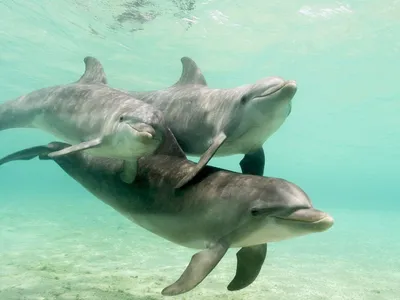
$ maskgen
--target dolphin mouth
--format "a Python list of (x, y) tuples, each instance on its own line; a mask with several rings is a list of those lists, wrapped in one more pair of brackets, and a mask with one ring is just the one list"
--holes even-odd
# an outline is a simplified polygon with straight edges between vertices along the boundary
[(333, 217), (326, 213), (315, 209), (300, 209), (286, 216), (273, 216), (277, 219), (288, 221), (295, 223), (307, 225), (311, 226), (315, 230), (320, 231), (324, 231), (328, 229), (333, 226), (334, 222)]
[(134, 131), (136, 136), (137, 136), (143, 141), (147, 140), (151, 140), (155, 138), (156, 133), (155, 129), (151, 126), (146, 124), (129, 124), (129, 125), (133, 130)]
[(274, 88), (269, 89), (260, 95), (253, 98), (254, 99), (267, 97), (272, 95), (280, 91), (286, 87), (290, 87), (294, 92), (293, 94), (296, 92), (297, 88), (297, 86), (296, 81), (292, 80), (288, 80), (280, 84), (273, 87)]

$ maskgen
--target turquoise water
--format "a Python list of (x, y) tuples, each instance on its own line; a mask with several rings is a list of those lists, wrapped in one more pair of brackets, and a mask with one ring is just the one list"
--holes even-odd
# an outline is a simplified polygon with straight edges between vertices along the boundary
[[(140, 90), (161, 89), (173, 84), (180, 77), (182, 56), (189, 56), (197, 62), (211, 87), (220, 88), (234, 87), (273, 75), (297, 80), (298, 86), (290, 117), (264, 146), (267, 161), (265, 175), (283, 177), (300, 185), (310, 196), (315, 206), (332, 214), (336, 222), (329, 231), (270, 245), (266, 262), (257, 280), (244, 290), (234, 293), (225, 290), (235, 271), (235, 251), (230, 251), (213, 272), (195, 289), (176, 299), (400, 299), (400, 203), (398, 197), (400, 130), (398, 115), (400, 104), (398, 85), (400, 71), (400, 1), (252, 1), (151, 1), (155, 5), (134, 10), (134, 1), (0, 1), (0, 55), (1, 101), (6, 101), (39, 88), (76, 81), (84, 71), (83, 58), (89, 54), (102, 61), (110, 85), (122, 89)], [(179, 277), (194, 252), (163, 240), (129, 222), (87, 192), (53, 163), (33, 160), (8, 164), (0, 167), (0, 299), (161, 299), (160, 290)], [(27, 147), (48, 143), (56, 138), (38, 130), (14, 129), (0, 133), (0, 157)], [(239, 172), (239, 155), (211, 160), (210, 164)]]

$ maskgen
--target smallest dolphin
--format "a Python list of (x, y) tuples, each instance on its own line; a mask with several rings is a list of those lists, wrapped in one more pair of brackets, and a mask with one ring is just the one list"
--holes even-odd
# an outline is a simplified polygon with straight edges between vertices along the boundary
[(135, 98), (126, 92), (109, 87), (102, 65), (96, 58), (88, 56), (84, 58), (85, 72), (77, 82), (40, 89), (12, 100), (0, 104), (0, 131), (13, 128), (33, 128), (40, 129), (72, 144), (63, 150), (51, 152), (48, 156), (54, 158), (75, 152), (84, 150), (94, 156), (120, 159), (124, 160), (124, 167), (120, 175), (122, 180), (127, 183), (133, 182), (136, 175), (137, 158), (155, 153), (162, 146), (166, 139), (175, 139), (171, 131), (165, 125), (164, 117), (161, 111)]

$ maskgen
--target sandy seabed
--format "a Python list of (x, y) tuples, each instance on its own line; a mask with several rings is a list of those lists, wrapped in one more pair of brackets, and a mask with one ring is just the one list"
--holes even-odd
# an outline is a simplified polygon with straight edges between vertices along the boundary
[(235, 249), (231, 249), (209, 276), (195, 289), (185, 294), (174, 297), (163, 297), (160, 293), (162, 289), (177, 280), (195, 252), (164, 240), (138, 227), (105, 205), (92, 199), (85, 201), (56, 201), (9, 199), (0, 202), (0, 300), (104, 300), (204, 299), (255, 299), (284, 300), (288, 299), (305, 300), (330, 299), (395, 300), (400, 299), (400, 239), (398, 233), (400, 218), (394, 213), (346, 211), (329, 211), (337, 221), (330, 231), (269, 245), (267, 259), (259, 276), (253, 284), (239, 292), (228, 292), (226, 287), (233, 277), (236, 269)]

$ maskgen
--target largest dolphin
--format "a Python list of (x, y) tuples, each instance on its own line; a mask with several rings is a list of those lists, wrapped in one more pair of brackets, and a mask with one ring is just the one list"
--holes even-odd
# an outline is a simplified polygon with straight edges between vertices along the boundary
[(125, 166), (120, 175), (125, 182), (132, 182), (135, 177), (137, 161), (138, 157), (152, 154), (160, 147), (165, 139), (175, 139), (168, 127), (166, 127), (162, 112), (149, 105), (135, 98), (125, 91), (114, 89), (108, 86), (103, 67), (96, 58), (88, 56), (84, 58), (85, 72), (78, 81), (68, 84), (49, 87), (37, 90), (17, 98), (0, 104), (0, 131), (12, 128), (37, 128), (49, 133), (62, 140), (73, 145), (65, 149), (51, 153), (53, 157), (84, 150), (96, 156), (124, 159)]
[[(63, 170), (95, 196), (138, 225), (159, 236), (174, 243), (190, 248), (199, 249), (179, 279), (175, 282), (162, 290), (162, 294), (171, 296), (188, 292), (201, 283), (220, 261), (229, 248), (241, 248), (237, 253), (237, 262), (236, 275), (228, 286), (228, 290), (233, 291), (243, 289), (254, 281), (262, 268), (267, 252), (267, 243), (279, 241), (329, 229), (333, 224), (333, 218), (326, 213), (315, 209), (306, 193), (298, 186), (284, 179), (241, 174), (210, 166), (206, 167), (181, 189), (173, 188), (193, 167), (194, 163), (186, 159), (180, 148), (171, 144), (169, 155), (161, 154), (139, 158), (137, 177), (133, 184), (127, 184), (120, 180), (118, 174), (124, 164), (119, 160), (92, 156), (84, 152), (74, 153), (53, 159)], [(59, 142), (54, 142), (47, 145), (34, 147), (17, 152), (0, 159), (0, 165), (14, 160), (31, 159), (38, 156), (42, 159), (49, 159), (47, 154), (70, 146)]]
[[(196, 156), (201, 156), (198, 164), (193, 167), (198, 170), (205, 166), (213, 156), (224, 156), (236, 154), (245, 154), (240, 164), (243, 173), (262, 176), (264, 172), (265, 159), (263, 144), (273, 133), (277, 131), (291, 112), (291, 101), (298, 89), (295, 81), (273, 76), (264, 78), (252, 83), (229, 89), (220, 89), (210, 88), (197, 64), (190, 57), (181, 57), (182, 71), (180, 79), (173, 85), (165, 89), (141, 92), (137, 91), (129, 91), (133, 96), (155, 107), (163, 112), (167, 125), (172, 131), (185, 153)], [(184, 178), (176, 187), (184, 185), (190, 178)], [(187, 176), (194, 176), (196, 171)]]

